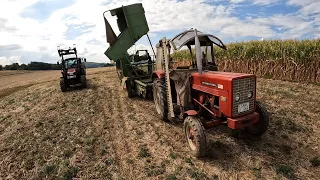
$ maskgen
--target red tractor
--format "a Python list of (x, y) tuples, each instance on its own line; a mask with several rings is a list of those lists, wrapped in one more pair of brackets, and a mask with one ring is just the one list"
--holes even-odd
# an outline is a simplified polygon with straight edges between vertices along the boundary
[[(60, 87), (62, 92), (63, 92), (67, 91), (69, 87), (74, 86), (81, 86), (84, 88), (88, 87), (87, 86), (86, 75), (86, 68), (85, 64), (86, 60), (87, 59), (78, 57), (77, 52), (77, 50), (75, 46), (72, 48), (66, 49), (62, 49), (58, 46), (57, 51), (58, 49), (58, 53), (61, 58), (61, 63), (62, 67), (61, 71), (62, 77), (60, 77)], [(73, 56), (71, 57), (64, 57), (69, 55)], [(59, 62), (56, 63), (59, 64)]]
[[(219, 72), (214, 57), (214, 45), (227, 51), (227, 47), (223, 44), (221, 40), (213, 35), (200, 32), (195, 29), (192, 29), (181, 33), (169, 40), (164, 38), (157, 44), (156, 69), (152, 74), (153, 84), (153, 96), (157, 113), (165, 120), (182, 120), (184, 132), (190, 151), (197, 157), (205, 156), (207, 143), (205, 133), (205, 129), (224, 124), (230, 128), (236, 130), (244, 130), (248, 133), (254, 136), (261, 136), (266, 132), (269, 124), (269, 118), (268, 113), (263, 104), (256, 100), (256, 75), (248, 74), (225, 72)], [(184, 47), (188, 48), (192, 58), (189, 65), (185, 66), (179, 66), (175, 60), (171, 57), (170, 53), (180, 50)]]

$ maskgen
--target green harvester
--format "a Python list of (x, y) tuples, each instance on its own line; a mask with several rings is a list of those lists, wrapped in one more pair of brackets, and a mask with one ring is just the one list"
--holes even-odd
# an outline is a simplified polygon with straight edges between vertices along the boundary
[[(149, 30), (148, 24), (145, 16), (145, 12), (143, 7), (141, 3), (134, 4), (110, 10), (104, 12), (103, 15), (105, 21), (106, 29), (107, 42), (110, 44), (109, 48), (105, 51), (105, 55), (111, 60), (115, 61), (117, 73), (123, 87), (127, 89), (128, 97), (142, 96), (145, 98), (152, 98), (152, 81), (151, 77), (154, 66), (154, 62), (149, 54), (148, 50), (139, 50), (134, 54), (130, 54), (127, 52), (142, 36), (147, 35), (149, 42), (152, 48), (149, 36), (147, 34)], [(120, 33), (117, 37), (105, 15), (106, 12), (110, 12), (111, 16), (117, 16), (117, 23)]]

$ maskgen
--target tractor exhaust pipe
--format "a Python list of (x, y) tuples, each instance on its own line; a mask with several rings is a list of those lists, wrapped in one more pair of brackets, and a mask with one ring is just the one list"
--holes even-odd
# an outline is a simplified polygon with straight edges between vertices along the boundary
[(196, 56), (196, 60), (198, 71), (201, 75), (202, 73), (202, 56), (200, 43), (199, 39), (197, 35), (197, 29), (195, 29), (195, 42)]

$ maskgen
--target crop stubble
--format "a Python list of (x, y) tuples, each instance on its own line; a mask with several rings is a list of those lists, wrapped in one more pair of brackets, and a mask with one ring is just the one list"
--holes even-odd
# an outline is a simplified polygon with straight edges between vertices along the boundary
[(258, 95), (266, 105), (271, 114), (271, 125), (269, 131), (259, 140), (249, 138), (244, 134), (233, 133), (225, 127), (220, 127), (209, 130), (207, 134), (209, 145), (207, 158), (197, 160), (190, 156), (183, 136), (182, 125), (162, 122), (155, 113), (153, 102), (137, 98), (129, 99), (120, 85), (113, 68), (88, 69), (89, 89), (77, 89), (64, 93), (60, 91), (57, 71), (41, 72), (51, 74), (43, 79), (35, 80), (33, 74), (24, 74), (24, 79), (30, 79), (27, 84), (18, 78), (0, 89), (0, 93), (8, 88), (21, 87), (17, 90), (0, 97), (0, 179), (52, 179), (73, 177), (84, 179), (152, 179), (176, 178), (181, 179), (254, 179), (263, 177), (267, 179), (279, 177), (310, 179), (315, 179), (320, 176), (319, 167), (312, 167), (309, 160), (319, 155), (319, 130), (320, 124), (318, 120), (320, 111), (319, 106), (320, 87), (316, 85), (262, 79), (258, 79)]

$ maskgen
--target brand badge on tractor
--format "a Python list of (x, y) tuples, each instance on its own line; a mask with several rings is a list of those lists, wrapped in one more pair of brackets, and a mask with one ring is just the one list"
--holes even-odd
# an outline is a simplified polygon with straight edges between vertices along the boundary
[(202, 84), (214, 87), (217, 87), (217, 85), (212, 83), (206, 82), (203, 81)]
[(221, 89), (223, 89), (223, 85), (219, 84), (218, 83), (218, 88)]

